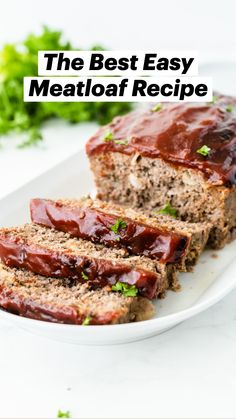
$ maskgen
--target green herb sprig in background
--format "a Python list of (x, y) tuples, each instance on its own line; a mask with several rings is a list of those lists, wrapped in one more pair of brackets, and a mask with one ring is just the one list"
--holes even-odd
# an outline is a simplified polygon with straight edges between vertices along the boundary
[[(0, 136), (13, 132), (23, 133), (27, 134), (26, 140), (20, 145), (21, 148), (30, 146), (36, 144), (43, 139), (40, 130), (42, 123), (50, 118), (54, 117), (75, 123), (90, 121), (95, 121), (101, 124), (105, 124), (111, 121), (114, 116), (123, 114), (127, 112), (131, 109), (131, 104), (127, 103), (117, 102), (108, 103), (100, 102), (87, 103), (81, 102), (70, 102), (72, 103), (59, 102), (24, 103), (23, 98), (23, 78), (26, 76), (37, 76), (38, 72), (38, 50), (79, 50), (79, 48), (73, 48), (70, 42), (64, 42), (62, 39), (62, 32), (49, 29), (48, 27), (43, 27), (42, 33), (39, 35), (30, 34), (21, 44), (6, 44), (0, 52)], [(102, 50), (103, 48), (99, 46), (95, 46), (90, 50)]]

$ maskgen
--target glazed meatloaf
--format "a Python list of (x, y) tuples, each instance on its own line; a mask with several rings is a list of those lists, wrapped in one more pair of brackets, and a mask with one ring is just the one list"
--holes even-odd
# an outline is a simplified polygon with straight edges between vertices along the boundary
[(212, 227), (209, 238), (209, 244), (214, 248), (219, 248), (235, 237), (236, 229), (236, 99), (228, 96), (217, 95), (212, 103), (194, 104), (190, 103), (176, 104), (165, 104), (148, 109), (141, 109), (121, 117), (115, 118), (111, 124), (102, 128), (87, 142), (87, 152), (95, 178), (98, 196), (100, 199), (132, 207), (140, 208), (148, 212), (162, 208), (167, 202), (178, 211), (178, 216), (183, 220), (187, 220), (191, 222), (209, 221)]
[(154, 217), (148, 217), (143, 214), (128, 208), (124, 208), (113, 204), (91, 199), (90, 197), (84, 197), (78, 200), (60, 200), (54, 201), (46, 199), (32, 199), (30, 205), (32, 222), (60, 230), (82, 239), (90, 240), (95, 243), (100, 243), (110, 247), (123, 248), (128, 249), (130, 255), (135, 255), (146, 256), (167, 263), (175, 263), (178, 269), (183, 271), (190, 270), (195, 263), (205, 246), (209, 232), (209, 226), (203, 223), (193, 224), (181, 222), (159, 214)]
[(22, 269), (10, 268), (0, 264), (0, 307), (12, 313), (33, 319), (59, 323), (91, 325), (98, 325), (124, 323), (135, 321), (146, 320), (152, 317), (154, 313), (154, 307), (150, 301), (141, 297), (126, 297), (119, 293), (112, 293), (103, 288), (95, 291), (90, 289), (89, 284), (73, 284), (70, 279), (59, 280), (52, 278), (45, 278)]
[(178, 287), (176, 276), (175, 267), (141, 256), (128, 256), (126, 249), (112, 249), (80, 239), (72, 239), (68, 234), (34, 224), (30, 224), (16, 228), (0, 229), (0, 260), (7, 266), (27, 269), (35, 273), (46, 276), (60, 278), (70, 278), (77, 282), (87, 283), (95, 288), (109, 285), (111, 287), (118, 283), (126, 284), (126, 287), (131, 287), (142, 295), (151, 299), (158, 295), (162, 295), (167, 288), (172, 287), (173, 289)]

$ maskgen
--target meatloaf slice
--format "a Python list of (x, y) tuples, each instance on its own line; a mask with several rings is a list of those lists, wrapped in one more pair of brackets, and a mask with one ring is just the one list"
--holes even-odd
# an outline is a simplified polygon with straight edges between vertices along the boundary
[(103, 288), (95, 291), (90, 289), (89, 284), (72, 284), (70, 279), (59, 280), (52, 278), (46, 278), (21, 269), (10, 268), (0, 264), (0, 307), (12, 313), (33, 319), (41, 320), (58, 323), (93, 325), (98, 325), (122, 323), (126, 323), (136, 321), (146, 320), (152, 317), (154, 313), (154, 307), (150, 301), (142, 297), (126, 297), (119, 293), (112, 293)]
[(147, 216), (141, 220), (137, 213), (136, 218), (132, 217), (132, 213), (120, 207), (116, 207), (88, 197), (80, 200), (63, 200), (55, 201), (39, 199), (35, 199), (31, 201), (31, 218), (33, 222), (60, 230), (69, 233), (73, 236), (103, 244), (110, 247), (122, 247), (127, 248), (130, 254), (145, 256), (167, 263), (177, 263), (181, 266), (183, 266), (190, 240), (188, 235), (166, 230), (150, 222)]
[(208, 244), (215, 248), (219, 248), (236, 236), (236, 98), (219, 95), (212, 103), (194, 104), (190, 103), (176, 104), (163, 104), (159, 110), (151, 109), (139, 110), (123, 117), (115, 118), (111, 124), (102, 128), (89, 141), (87, 145), (87, 152), (95, 178), (97, 188), (98, 198), (115, 203), (148, 211), (162, 208), (168, 202), (177, 210), (180, 218), (191, 222), (207, 221), (211, 223), (211, 230)]
[(142, 295), (149, 298), (153, 298), (162, 293), (170, 286), (174, 288), (177, 287), (175, 268), (171, 265), (167, 266), (164, 264), (145, 257), (133, 256), (129, 257), (124, 249), (111, 249), (80, 239), (72, 239), (68, 234), (51, 229), (45, 228), (35, 224), (29, 224), (22, 227), (6, 229), (0, 229), (0, 260), (5, 264), (10, 267), (24, 268), (41, 275), (59, 278), (70, 278), (83, 283), (87, 282), (95, 288), (109, 285), (111, 286), (119, 282), (132, 286)]
[(73, 236), (85, 239), (97, 243), (101, 243), (109, 247), (126, 248), (130, 254), (145, 256), (167, 263), (175, 263), (178, 269), (183, 271), (188, 270), (195, 264), (198, 257), (204, 248), (209, 232), (209, 227), (205, 224), (194, 225), (171, 219), (162, 216), (152, 217), (148, 217), (143, 214), (133, 210), (98, 200), (94, 200), (89, 197), (84, 197), (78, 200), (60, 200), (54, 201), (46, 199), (35, 199), (31, 200), (31, 218), (33, 222), (49, 227), (53, 227), (59, 230), (69, 233)]

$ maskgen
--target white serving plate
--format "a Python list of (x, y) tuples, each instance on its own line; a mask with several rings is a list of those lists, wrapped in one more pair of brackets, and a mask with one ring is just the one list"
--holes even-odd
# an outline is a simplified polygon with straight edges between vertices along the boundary
[[(155, 302), (157, 312), (155, 317), (150, 320), (136, 323), (105, 326), (87, 326), (63, 325), (28, 319), (0, 310), (0, 318), (17, 326), (33, 333), (64, 342), (95, 345), (124, 343), (142, 339), (158, 334), (199, 313), (213, 305), (231, 291), (236, 285), (236, 264), (235, 257), (236, 241), (217, 252), (205, 251), (193, 273), (185, 273), (179, 275), (183, 291), (176, 293), (168, 291), (166, 299)], [(81, 151), (39, 177), (24, 186), (0, 201), (0, 226), (7, 226), (17, 225), (29, 221), (29, 215), (28, 204), (30, 199), (34, 197), (67, 198), (75, 198), (94, 190), (94, 186), (85, 152)]]

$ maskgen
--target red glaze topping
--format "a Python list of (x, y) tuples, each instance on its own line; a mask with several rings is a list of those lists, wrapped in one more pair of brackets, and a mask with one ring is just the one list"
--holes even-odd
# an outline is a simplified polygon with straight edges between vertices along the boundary
[[(40, 303), (32, 299), (23, 297), (20, 292), (20, 287), (19, 289), (19, 293), (17, 293), (8, 288), (0, 287), (0, 306), (11, 313), (20, 315), (21, 316), (37, 320), (41, 320), (51, 322), (67, 324), (75, 324), (79, 325), (82, 324), (86, 317), (78, 312), (78, 307), (70, 306), (66, 306), (60, 307), (60, 306), (48, 303)], [(92, 316), (89, 325), (100, 325), (112, 323), (119, 315), (119, 313), (110, 311), (102, 315)]]
[[(161, 110), (155, 112), (151, 110), (139, 110), (114, 119), (111, 124), (100, 129), (97, 134), (92, 137), (87, 144), (87, 154), (92, 155), (102, 153), (107, 151), (118, 152), (130, 155), (134, 153), (153, 158), (159, 157), (173, 164), (199, 169), (211, 183), (222, 184), (229, 186), (236, 184), (236, 99), (228, 96), (217, 96), (215, 103), (209, 104), (205, 103), (201, 104), (185, 103), (178, 104), (174, 103), (162, 104)], [(206, 157), (196, 151), (205, 145), (211, 149)], [(107, 132), (112, 133), (112, 139), (103, 141)], [(121, 145), (119, 141), (129, 142)]]
[(182, 235), (152, 227), (139, 223), (128, 218), (123, 219), (126, 226), (118, 230), (116, 235), (111, 228), (116, 222), (118, 218), (117, 216), (105, 213), (96, 209), (76, 206), (63, 205), (63, 203), (40, 199), (35, 199), (31, 201), (31, 218), (33, 222), (49, 227), (53, 227), (57, 229), (68, 233), (76, 237), (89, 240), (96, 243), (101, 243), (107, 246), (116, 247), (126, 247), (130, 253), (136, 255), (142, 255), (168, 263), (178, 263), (185, 256), (189, 241), (188, 237)]
[(69, 252), (53, 251), (42, 246), (23, 242), (22, 237), (19, 241), (17, 236), (9, 236), (1, 232), (0, 239), (0, 259), (6, 266), (26, 269), (30, 271), (47, 277), (64, 278), (70, 278), (83, 284), (86, 280), (93, 288), (109, 285), (113, 285), (119, 281), (131, 285), (135, 285), (139, 292), (139, 294), (151, 299), (155, 297), (161, 289), (162, 285), (162, 278), (160, 274), (140, 269), (135, 269), (130, 266), (118, 261), (114, 262), (108, 260), (93, 258), (86, 256), (78, 256)]

